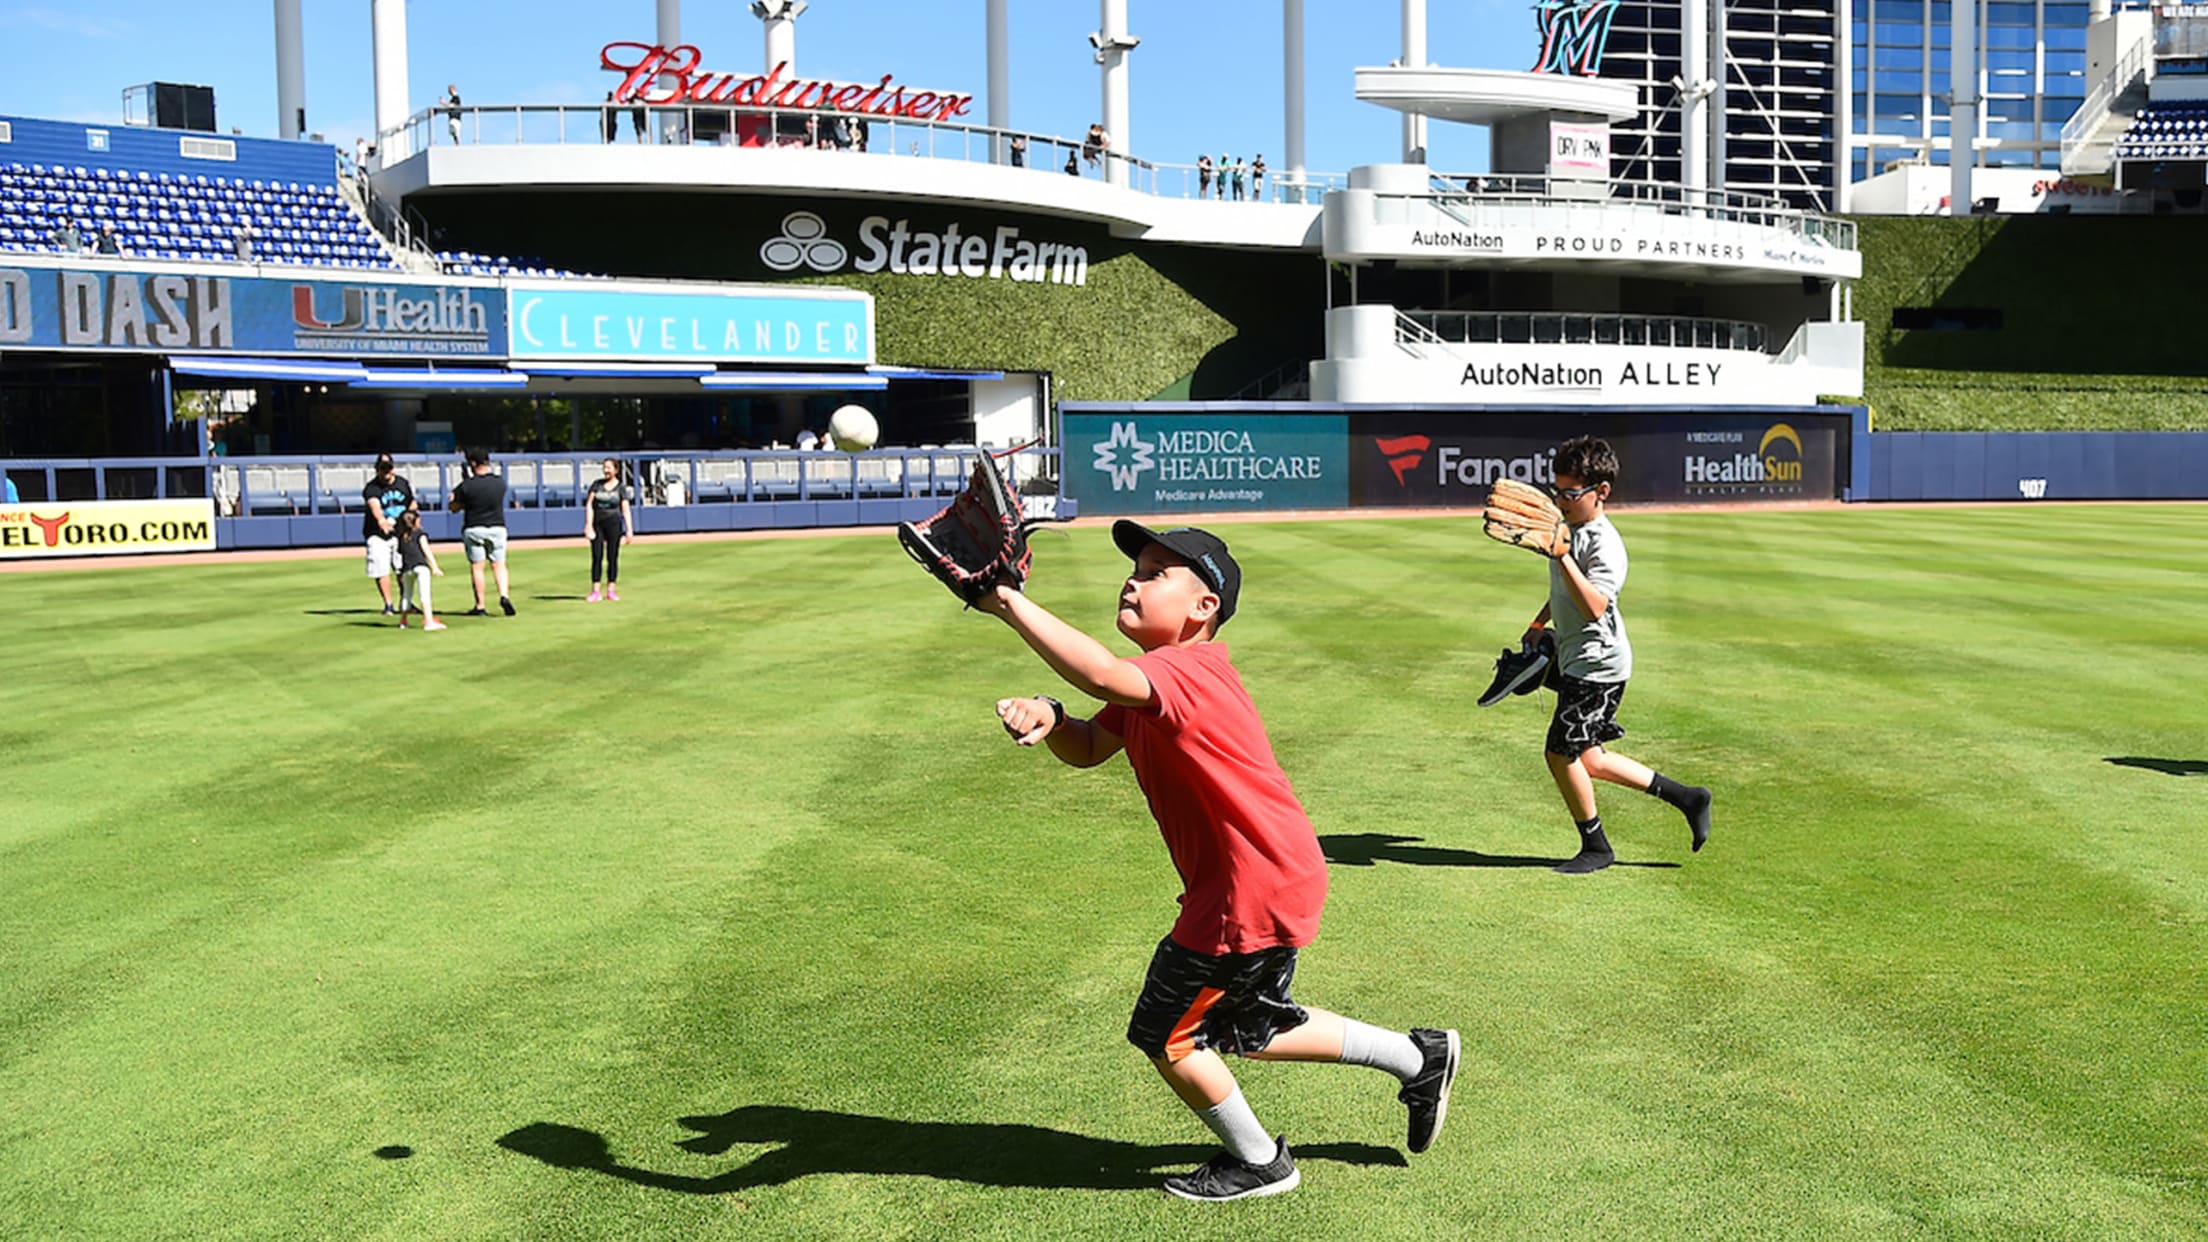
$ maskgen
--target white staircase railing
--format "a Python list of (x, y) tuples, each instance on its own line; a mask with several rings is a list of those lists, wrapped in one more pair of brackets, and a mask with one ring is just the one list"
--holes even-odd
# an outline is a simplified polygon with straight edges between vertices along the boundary
[(2060, 157), (2063, 171), (2071, 172), (2078, 153), (2095, 139), (2113, 104), (2146, 71), (2152, 47), (2152, 39), (2151, 35), (2139, 38), (2087, 97), (2062, 129)]

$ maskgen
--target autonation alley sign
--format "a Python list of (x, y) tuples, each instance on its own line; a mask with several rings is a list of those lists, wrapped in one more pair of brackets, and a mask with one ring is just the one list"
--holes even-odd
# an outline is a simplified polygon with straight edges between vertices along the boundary
[(1814, 404), (1820, 392), (1841, 388), (1829, 368), (1802, 364), (1782, 365), (1756, 351), (1580, 345), (1452, 345), (1445, 356), (1339, 361), (1341, 390), (1327, 395), (1335, 400), (1504, 405), (1708, 405), (1713, 406)]

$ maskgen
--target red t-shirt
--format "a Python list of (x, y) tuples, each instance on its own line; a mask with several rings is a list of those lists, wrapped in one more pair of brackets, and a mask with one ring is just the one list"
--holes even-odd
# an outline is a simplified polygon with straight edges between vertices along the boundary
[(1140, 709), (1108, 704), (1095, 718), (1095, 724), (1119, 736), (1185, 888), (1172, 938), (1186, 949), (1213, 955), (1309, 944), (1316, 936), (1327, 888), (1326, 864), (1313, 827), (1274, 756), (1261, 721), (1222, 644), (1211, 642), (1158, 649), (1134, 658), (1153, 688), (1157, 704)]

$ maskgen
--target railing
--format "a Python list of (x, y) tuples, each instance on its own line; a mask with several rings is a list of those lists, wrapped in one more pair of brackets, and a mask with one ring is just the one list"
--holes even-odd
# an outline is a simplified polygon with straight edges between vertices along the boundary
[[(579, 509), (608, 455), (620, 463), (639, 505), (656, 506), (789, 500), (912, 499), (955, 496), (972, 474), (976, 451), (971, 445), (874, 450), (863, 453), (784, 450), (697, 452), (671, 451), (553, 454), (493, 454), (493, 465), (508, 480), (508, 508), (517, 511)], [(0, 459), (0, 468), (16, 484), (22, 503), (212, 497), (219, 517), (361, 516), (366, 506), (362, 493), (375, 472), (372, 455), (288, 455), (194, 458)], [(466, 476), (464, 463), (454, 456), (394, 455), (396, 472), (407, 478), (424, 512), (443, 512), (452, 488)], [(1033, 445), (999, 459), (1011, 484), (1024, 494), (1056, 495), (1059, 449)]]
[(1422, 204), (1445, 213), (1472, 228), (1498, 223), (1493, 212), (1514, 207), (1630, 207), (1672, 216), (1746, 226), (1786, 233), (1810, 245), (1851, 251), (1857, 249), (1857, 229), (1854, 221), (1803, 211), (1775, 198), (1725, 190), (1696, 189), (1674, 184), (1631, 181), (1587, 181), (1531, 175), (1435, 174), (1432, 181), (1464, 188), (1423, 194), (1375, 194), (1375, 200)]
[(1764, 325), (1753, 322), (1690, 317), (1558, 312), (1410, 311), (1398, 314), (1398, 341), (1407, 345), (1463, 343), (1614, 345), (1717, 349), (1765, 353), (1768, 335)]
[(2134, 79), (2145, 72), (2152, 49), (2152, 38), (2142, 37), (2118, 60), (2115, 66), (2091, 91), (2062, 129), (2060, 152), (2061, 167), (2068, 171), (2076, 153), (2098, 129), (2107, 116), (2115, 99), (2130, 87)]
[(1236, 201), (1315, 202), (1324, 191), (1347, 184), (1342, 174), (1306, 174), (1294, 184), (1283, 180), (1279, 169), (1245, 181), (1246, 199), (1236, 200), (1215, 171), (1208, 196), (1195, 164), (1160, 164), (1108, 150), (1090, 151), (1080, 139), (981, 126), (872, 117), (820, 109), (781, 109), (753, 106), (529, 105), (430, 107), (412, 115), (403, 128), (379, 136), (379, 159), (388, 166), (390, 151), (420, 152), (434, 146), (519, 145), (637, 145), (817, 150), (824, 158), (841, 154), (890, 155), (993, 164), (1055, 175), (1102, 176), (1109, 170), (1123, 170), (1127, 188), (1152, 196)]

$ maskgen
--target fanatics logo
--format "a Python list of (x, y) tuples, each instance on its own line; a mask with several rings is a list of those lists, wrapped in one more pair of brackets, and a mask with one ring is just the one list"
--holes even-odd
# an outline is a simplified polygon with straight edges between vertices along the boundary
[(1376, 438), (1375, 445), (1386, 459), (1400, 485), (1407, 486), (1407, 474), (1422, 462), (1424, 453), (1431, 445), (1430, 438), (1422, 435), (1413, 435), (1397, 438)]

